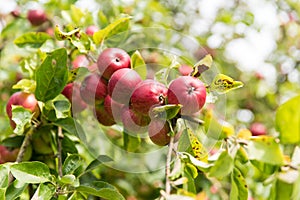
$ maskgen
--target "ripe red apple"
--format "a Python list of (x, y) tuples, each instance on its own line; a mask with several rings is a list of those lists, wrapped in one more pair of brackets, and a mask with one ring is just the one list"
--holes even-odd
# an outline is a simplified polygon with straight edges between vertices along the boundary
[(132, 94), (131, 99), (131, 103), (132, 107), (135, 111), (140, 113), (144, 115), (149, 115), (149, 112), (153, 106), (162, 105), (165, 103), (165, 98), (166, 100), (168, 90), (166, 86), (156, 81), (151, 79), (147, 79), (147, 80), (141, 82), (137, 85)]
[(68, 98), (72, 105), (72, 110), (74, 114), (83, 111), (85, 108), (86, 110), (87, 105), (82, 99), (80, 93), (80, 86), (78, 83), (74, 83), (74, 82), (66, 85), (62, 92), (62, 94)]
[(0, 145), (0, 164), (2, 164), (8, 162), (14, 162), (16, 159), (19, 151), (18, 147), (17, 149), (9, 150), (6, 146)]
[(263, 124), (259, 122), (256, 122), (252, 124), (251, 123), (250, 130), (253, 136), (255, 136), (266, 135), (267, 131), (267, 130), (264, 124)]
[(150, 138), (153, 143), (160, 146), (164, 146), (170, 143), (170, 136), (168, 135), (170, 131), (170, 128), (168, 123), (164, 120), (162, 120), (154, 118), (151, 121), (148, 128), (148, 133)]
[(99, 105), (96, 105), (94, 108), (94, 113), (96, 118), (99, 123), (105, 126), (111, 126), (115, 124), (116, 123), (112, 115), (107, 110), (103, 104)]
[(179, 71), (182, 76), (188, 76), (193, 70), (194, 69), (190, 66), (186, 65), (182, 65), (179, 67)]
[(138, 73), (135, 70), (127, 68), (123, 68), (113, 73), (108, 83), (108, 94), (117, 102), (128, 105), (132, 93), (134, 89), (142, 80)]
[(12, 119), (12, 105), (18, 105), (30, 110), (32, 112), (36, 114), (33, 116), (37, 117), (39, 115), (40, 111), (39, 112), (38, 102), (33, 94), (22, 92), (16, 92), (10, 97), (6, 106), (6, 112), (10, 120), (11, 127), (14, 129), (16, 126), (15, 122)]
[(89, 61), (85, 55), (79, 55), (72, 61), (72, 65), (74, 69), (81, 67), (88, 67), (89, 65)]
[(87, 35), (92, 36), (93, 36), (93, 34), (99, 30), (97, 26), (93, 25), (91, 25), (87, 27), (85, 32), (86, 32)]
[(27, 14), (27, 18), (32, 25), (34, 26), (38, 26), (42, 24), (46, 21), (47, 21), (47, 17), (44, 11), (45, 10), (35, 9), (33, 10), (29, 10)]
[(121, 115), (122, 119), (122, 124), (123, 122), (124, 129), (130, 133), (138, 134), (139, 133), (143, 133), (147, 131), (147, 125), (148, 125), (150, 121), (150, 117), (146, 116), (136, 112), (131, 108), (126, 105), (124, 105)]
[(81, 98), (88, 104), (93, 105), (96, 103), (102, 103), (104, 100), (107, 94), (107, 87), (106, 83), (102, 80), (99, 74), (94, 73), (85, 77), (85, 78), (81, 84), (80, 91)]
[(171, 104), (180, 104), (183, 106), (181, 110), (181, 114), (188, 115), (192, 114), (197, 112), (204, 106), (206, 98), (206, 88), (204, 84), (198, 79), (194, 77), (190, 76), (180, 76), (171, 82), (169, 86), (168, 93), (168, 103)]
[(121, 104), (115, 101), (110, 97), (112, 96), (107, 95), (104, 100), (104, 107), (105, 109), (114, 120), (117, 123), (122, 121), (121, 116), (123, 105), (124, 104)]
[(104, 50), (103, 51), (99, 56), (97, 61), (97, 65), (99, 70), (101, 74), (105, 79), (109, 80), (112, 74), (116, 71), (123, 68), (130, 68), (130, 57), (127, 53), (127, 52), (122, 49), (116, 48), (108, 48)]

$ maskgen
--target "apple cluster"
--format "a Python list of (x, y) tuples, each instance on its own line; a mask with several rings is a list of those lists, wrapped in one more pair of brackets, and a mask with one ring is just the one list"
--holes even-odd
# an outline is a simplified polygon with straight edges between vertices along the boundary
[(181, 110), (177, 117), (183, 115), (192, 115), (199, 111), (204, 106), (206, 98), (206, 87), (199, 79), (191, 76), (180, 76), (174, 80), (167, 86), (153, 79), (149, 79), (143, 80), (135, 70), (131, 68), (131, 59), (127, 52), (119, 48), (106, 48), (99, 56), (97, 60), (97, 65), (99, 73), (92, 73), (86, 77), (81, 84), (80, 90), (80, 94), (85, 103), (93, 106), (95, 115), (99, 123), (106, 126), (110, 126), (117, 123), (122, 123), (125, 131), (130, 134), (136, 134), (148, 132), (150, 139), (157, 145), (163, 146), (169, 143), (170, 139), (170, 126), (166, 119), (158, 118), (150, 113), (154, 107), (170, 104), (182, 104)]

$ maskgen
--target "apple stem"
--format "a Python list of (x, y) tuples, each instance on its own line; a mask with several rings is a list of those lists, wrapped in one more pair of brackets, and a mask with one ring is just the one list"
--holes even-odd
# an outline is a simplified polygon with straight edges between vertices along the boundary
[(62, 140), (64, 136), (62, 132), (62, 129), (59, 125), (58, 129), (57, 138), (58, 136), (57, 140), (58, 150), (57, 156), (58, 160), (58, 172), (60, 177), (64, 176), (63, 175), (62, 168)]
[(169, 178), (170, 177), (171, 169), (170, 170), (171, 164), (172, 154), (174, 146), (174, 136), (171, 136), (170, 140), (169, 147), (167, 155), (166, 164), (165, 174), (166, 178), (165, 188), (165, 192), (167, 196), (170, 195), (171, 191), (171, 182)]
[(25, 137), (19, 151), (15, 162), (18, 163), (22, 162), (23, 158), (27, 148), (30, 143), (31, 138), (35, 128), (36, 127), (32, 126), (31, 127), (25, 135)]

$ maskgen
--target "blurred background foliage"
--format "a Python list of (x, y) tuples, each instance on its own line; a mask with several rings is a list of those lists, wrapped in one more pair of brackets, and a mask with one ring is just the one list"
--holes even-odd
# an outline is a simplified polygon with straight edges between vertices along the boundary
[[(158, 27), (175, 30), (190, 37), (195, 38), (201, 47), (195, 51), (193, 56), (199, 60), (207, 53), (211, 54), (214, 61), (213, 65), (222, 73), (244, 82), (245, 86), (241, 89), (226, 94), (226, 116), (222, 116), (237, 128), (250, 128), (253, 123), (258, 122), (263, 124), (267, 130), (267, 134), (277, 136), (278, 134), (275, 129), (275, 112), (278, 106), (292, 97), (300, 93), (300, 23), (299, 19), (300, 9), (300, 2), (293, 0), (254, 0), (250, 1), (242, 0), (167, 0), (163, 1), (153, 0), (116, 0), (112, 1), (104, 0), (49, 0), (35, 1), (21, 0), (17, 1), (11, 0), (1, 0), (0, 5), (0, 99), (0, 139), (12, 133), (5, 111), (6, 103), (9, 97), (14, 91), (11, 87), (19, 80), (29, 75), (23, 73), (19, 60), (28, 53), (15, 46), (13, 42), (16, 37), (28, 31), (43, 31), (53, 34), (53, 29), (56, 24), (61, 25), (69, 24), (84, 29), (88, 26), (95, 24), (100, 30), (122, 14), (132, 15), (131, 29), (150, 27)], [(133, 174), (127, 174), (109, 169), (101, 169), (99, 173), (108, 181), (115, 182), (129, 198), (152, 199), (158, 195), (162, 182), (154, 181), (157, 175), (149, 174), (137, 177)], [(27, 10), (34, 8), (44, 8), (51, 21), (38, 27), (32, 27), (26, 19)], [(155, 52), (147, 52), (145, 60), (149, 62), (164, 62), (165, 57)], [(21, 13), (17, 18), (12, 15), (13, 10)], [(257, 190), (258, 196), (263, 196), (264, 191)], [(160, 41), (160, 35), (152, 35)], [(222, 197), (218, 196), (210, 199), (218, 199)], [(174, 44), (178, 51), (182, 50)]]

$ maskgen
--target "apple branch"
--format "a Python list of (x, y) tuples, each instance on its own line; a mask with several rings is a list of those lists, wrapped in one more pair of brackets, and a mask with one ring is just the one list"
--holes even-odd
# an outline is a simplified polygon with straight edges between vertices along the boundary
[(167, 155), (166, 164), (165, 175), (166, 177), (165, 192), (167, 196), (170, 195), (171, 191), (171, 182), (169, 178), (170, 176), (171, 171), (170, 166), (171, 168), (170, 164), (171, 165), (172, 154), (174, 146), (174, 136), (171, 136), (170, 140), (169, 147)]
[(63, 175), (62, 168), (62, 140), (64, 136), (62, 132), (62, 129), (59, 125), (58, 129), (57, 138), (58, 151), (57, 155), (58, 161), (58, 172), (60, 177), (64, 176)]
[(36, 127), (32, 126), (31, 127), (28, 131), (27, 133), (26, 131), (25, 137), (19, 151), (16, 159), (16, 163), (18, 163), (22, 162), (23, 158), (27, 148), (30, 143), (32, 136), (33, 133), (35, 128)]

